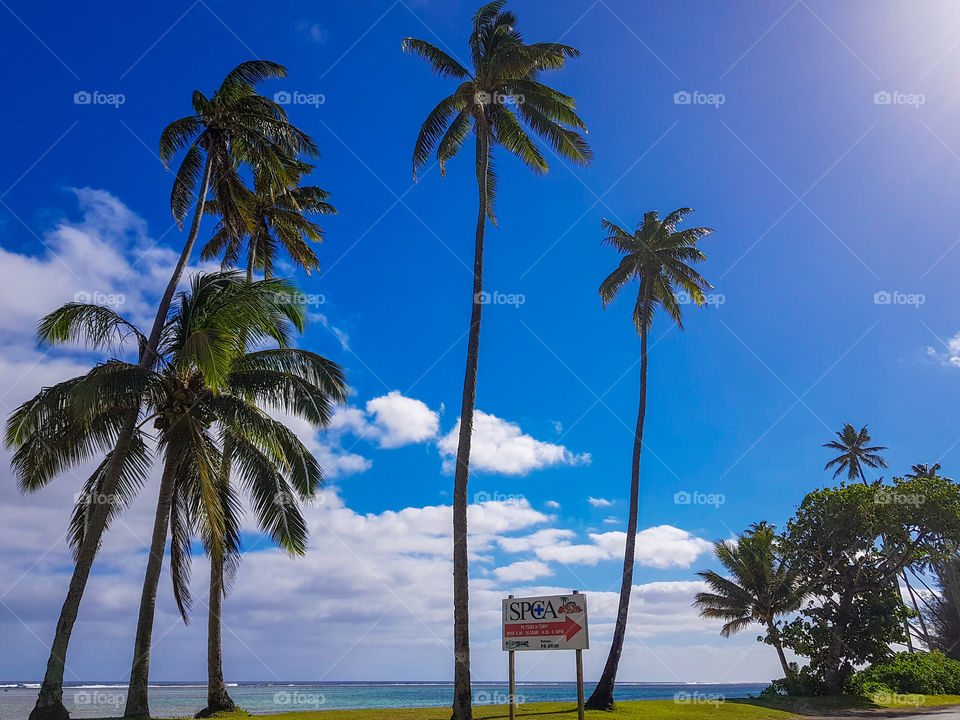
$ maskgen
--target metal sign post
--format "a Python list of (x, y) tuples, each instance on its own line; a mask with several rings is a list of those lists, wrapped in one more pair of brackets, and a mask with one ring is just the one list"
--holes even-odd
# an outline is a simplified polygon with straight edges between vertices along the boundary
[(502, 649), (508, 652), (510, 720), (516, 720), (515, 650), (574, 650), (576, 654), (578, 720), (584, 720), (584, 701), (582, 651), (589, 648), (586, 596), (575, 590), (568, 595), (545, 596), (516, 598), (512, 595), (502, 601)]

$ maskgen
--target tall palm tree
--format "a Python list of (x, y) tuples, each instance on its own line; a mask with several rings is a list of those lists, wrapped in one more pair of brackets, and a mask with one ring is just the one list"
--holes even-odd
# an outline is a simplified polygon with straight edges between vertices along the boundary
[[(237, 163), (257, 157), (279, 144), (288, 152), (314, 150), (308, 138), (290, 126), (282, 107), (255, 93), (255, 85), (263, 79), (286, 76), (285, 68), (274, 63), (259, 60), (242, 63), (231, 71), (210, 100), (197, 90), (193, 96), (195, 115), (171, 123), (160, 136), (160, 157), (166, 165), (181, 148), (188, 148), (175, 180), (171, 197), (172, 214), (181, 226), (195, 197), (196, 204), (190, 228), (179, 259), (161, 298), (151, 331), (140, 343), (138, 364), (142, 368), (152, 368), (157, 361), (157, 347), (172, 299), (196, 241), (208, 191), (226, 181), (236, 170)], [(103, 445), (103, 449), (112, 448), (101, 468), (103, 496), (108, 500), (97, 504), (87, 521), (87, 542), (75, 550), (75, 565), (66, 597), (61, 609), (42, 684), (30, 720), (66, 720), (70, 717), (62, 701), (65, 657), (87, 580), (104, 531), (122, 494), (128, 466), (137, 462), (139, 440), (137, 430), (139, 407), (135, 402)]]
[[(309, 274), (319, 267), (319, 261), (306, 240), (318, 242), (323, 239), (323, 228), (304, 217), (310, 214), (336, 214), (336, 210), (328, 201), (329, 193), (317, 187), (300, 185), (300, 179), (314, 168), (309, 163), (280, 155), (255, 165), (253, 172), (253, 188), (249, 189), (239, 178), (216, 193), (209, 204), (212, 213), (226, 219), (234, 208), (243, 221), (239, 228), (221, 219), (212, 238), (202, 250), (201, 258), (210, 259), (222, 255), (222, 268), (236, 266), (246, 240), (246, 282), (252, 282), (255, 268), (261, 270), (267, 278), (272, 277), (278, 252), (282, 247), (295, 263)], [(208, 616), (208, 705), (196, 715), (202, 717), (235, 708), (224, 683), (222, 665), (222, 601), (228, 586), (224, 571), (226, 561), (235, 572), (238, 558), (218, 552), (217, 547), (208, 547), (210, 574)], [(304, 380), (313, 383), (327, 394), (328, 400), (323, 406), (305, 408), (301, 416), (319, 427), (326, 427), (330, 422), (329, 402), (346, 402), (347, 389), (338, 366), (318, 355), (311, 354), (311, 375)], [(229, 488), (233, 453), (226, 442), (220, 481)], [(292, 363), (280, 367), (279, 372), (300, 372), (304, 364)], [(278, 545), (297, 555), (300, 551), (276, 538)], [(299, 512), (294, 496), (283, 500), (292, 504), (291, 511)], [(320, 374), (315, 371), (322, 364), (328, 364), (328, 372)], [(278, 164), (283, 167), (283, 172), (276, 172)], [(288, 353), (302, 353), (288, 349)]]
[(872, 468), (884, 468), (888, 467), (886, 460), (877, 453), (888, 448), (881, 446), (869, 446), (871, 438), (865, 425), (858, 431), (849, 423), (845, 423), (841, 431), (835, 433), (840, 441), (830, 441), (822, 446), (838, 451), (840, 454), (826, 464), (824, 469), (836, 468), (834, 478), (846, 469), (848, 479), (852, 480), (858, 478), (867, 485), (862, 465)]
[(504, 9), (505, 0), (498, 0), (483, 5), (475, 14), (468, 44), (472, 66), (470, 70), (443, 50), (424, 40), (405, 37), (402, 48), (425, 59), (439, 76), (461, 81), (453, 93), (441, 100), (428, 115), (421, 128), (413, 153), (414, 177), (434, 153), (443, 175), (448, 161), (458, 153), (471, 133), (475, 139), (475, 170), (478, 188), (478, 212), (475, 236), (474, 276), (471, 297), (472, 307), (462, 396), (453, 501), (454, 625), (455, 688), (453, 706), (453, 720), (468, 720), (472, 717), (470, 675), (469, 618), (468, 607), (467, 490), (477, 377), (483, 287), (482, 283), (485, 218), (493, 220), (496, 179), (492, 163), (493, 147), (499, 145), (518, 158), (537, 175), (548, 171), (548, 163), (531, 135), (544, 138), (555, 154), (582, 166), (590, 163), (591, 151), (578, 131), (586, 128), (575, 111), (575, 99), (539, 82), (540, 71), (563, 69), (566, 58), (579, 56), (577, 49), (558, 43), (525, 43), (517, 27), (517, 16)]
[[(238, 359), (228, 378), (228, 391), (262, 407), (275, 408), (304, 419), (319, 428), (327, 427), (331, 421), (333, 404), (347, 402), (348, 389), (342, 370), (337, 364), (317, 354), (299, 349), (283, 348), (249, 353)], [(245, 490), (259, 526), (280, 547), (291, 555), (302, 555), (306, 549), (306, 526), (297, 501), (309, 499), (322, 484), (324, 478), (319, 474), (316, 487), (294, 487), (292, 491), (272, 486), (258, 487), (243, 469), (244, 458), (236, 452), (236, 441), (226, 427), (221, 442), (223, 453), (218, 480), (223, 492), (232, 497), (234, 493), (231, 482), (234, 471), (240, 471), (241, 488)], [(239, 552), (228, 543), (213, 542), (211, 523), (204, 523), (204, 544), (210, 559), (210, 579), (208, 613), (208, 705), (196, 717), (206, 717), (215, 713), (234, 709), (235, 705), (226, 688), (222, 667), (222, 601), (239, 564)]]
[[(316, 388), (307, 387), (290, 377), (268, 376), (258, 358), (246, 354), (246, 346), (272, 339), (285, 348), (292, 329), (303, 330), (304, 310), (294, 299), (295, 286), (286, 281), (268, 280), (247, 284), (235, 272), (196, 277), (167, 325), (162, 351), (167, 360), (163, 375), (173, 377), (174, 388), (187, 387), (185, 400), (174, 393), (172, 403), (166, 395), (155, 407), (158, 445), (164, 457), (164, 467), (141, 605), (124, 717), (149, 718), (148, 681), (154, 610), (171, 511), (179, 484), (186, 484), (201, 501), (194, 503), (208, 528), (205, 539), (212, 554), (223, 555), (236, 544), (224, 516), (234, 504), (221, 499), (232, 490), (221, 482), (222, 449), (212, 425), (219, 426), (232, 454), (233, 463), (272, 527), (291, 520), (290, 505), (275, 502), (279, 495), (292, 496), (291, 483), (301, 495), (312, 496), (322, 479), (319, 464), (291, 431), (254, 404), (254, 400), (277, 399), (293, 394), (281, 404), (298, 407), (326, 399)], [(188, 540), (173, 544), (186, 550), (182, 555), (190, 556)], [(233, 371), (239, 361), (248, 367), (237, 377)], [(181, 525), (186, 535), (190, 526), (189, 514)], [(171, 567), (174, 572), (182, 563), (175, 564), (172, 554)], [(192, 503), (184, 503), (181, 508), (188, 511)]]
[(248, 280), (252, 280), (255, 269), (263, 272), (265, 277), (273, 276), (278, 252), (282, 248), (296, 265), (308, 273), (319, 268), (319, 261), (307, 241), (320, 242), (324, 236), (322, 228), (305, 216), (310, 215), (333, 215), (338, 211), (328, 202), (329, 193), (318, 187), (299, 185), (300, 175), (314, 169), (305, 162), (291, 161), (286, 164), (288, 169), (284, 175), (278, 174), (274, 166), (259, 165), (254, 169), (252, 190), (240, 182), (231, 187), (229, 197), (216, 196), (210, 204), (213, 212), (223, 218), (230, 217), (227, 208), (235, 208), (243, 220), (239, 229), (223, 219), (219, 223), (213, 237), (202, 250), (202, 259), (212, 259), (221, 255), (223, 267), (235, 267), (239, 258), (245, 240), (247, 244), (245, 261)]
[(773, 527), (765, 523), (758, 523), (737, 537), (736, 541), (715, 542), (714, 554), (726, 571), (726, 577), (711, 570), (696, 573), (706, 582), (711, 591), (697, 593), (694, 604), (700, 611), (700, 616), (725, 620), (720, 634), (725, 638), (744, 629), (753, 623), (759, 623), (766, 628), (769, 641), (776, 649), (785, 678), (789, 681), (794, 675), (787, 661), (775, 620), (779, 616), (799, 609), (804, 595), (795, 572), (789, 568), (777, 550), (777, 537)]
[[(302, 309), (290, 299), (293, 286), (285, 281), (242, 282), (236, 274), (221, 273), (196, 277), (161, 333), (158, 368), (145, 368), (116, 359), (102, 364), (84, 375), (45, 389), (14, 412), (8, 422), (7, 441), (15, 448), (14, 467), (23, 482), (43, 484), (59, 472), (96, 454), (130, 409), (143, 403), (146, 415), (136, 430), (151, 419), (157, 432), (157, 452), (163, 459), (160, 493), (141, 604), (135, 655), (126, 711), (127, 716), (147, 717), (146, 684), (153, 613), (168, 524), (179, 538), (199, 513), (209, 525), (213, 544), (235, 547), (238, 540), (229, 520), (233, 505), (225, 500), (216, 479), (222, 456), (213, 430), (220, 427), (229, 437), (244, 480), (258, 484), (278, 522), (284, 522), (285, 506), (273, 503), (279, 493), (289, 493), (291, 484), (301, 493), (311, 492), (319, 480), (319, 466), (295, 435), (250, 402), (251, 397), (266, 398), (292, 408), (324, 401), (321, 393), (263, 372), (277, 361), (257, 354), (245, 355), (241, 336), (260, 343), (272, 338), (284, 347), (292, 329), (302, 327)], [(71, 302), (42, 319), (38, 335), (51, 345), (80, 340), (103, 350), (121, 335), (144, 343), (144, 335), (113, 311), (99, 306)], [(89, 521), (103, 497), (106, 460), (88, 481), (71, 523), (71, 541), (75, 548), (89, 541)], [(139, 462), (132, 466), (121, 501), (128, 502), (149, 467), (149, 454), (141, 440)], [(170, 564), (175, 577), (184, 572), (189, 543), (173, 543)], [(175, 588), (184, 586), (183, 578), (175, 578)]]
[(661, 220), (656, 211), (646, 213), (643, 220), (632, 233), (605, 219), (601, 226), (607, 234), (603, 241), (624, 256), (617, 268), (602, 282), (599, 291), (604, 308), (615, 299), (630, 280), (638, 280), (639, 288), (632, 316), (633, 325), (640, 338), (641, 355), (639, 408), (634, 441), (631, 471), (630, 502), (622, 578), (617, 619), (609, 653), (599, 681), (585, 706), (591, 709), (611, 709), (614, 705), (613, 691), (625, 637), (633, 575), (639, 504), (639, 473), (647, 394), (647, 355), (648, 335), (656, 310), (661, 309), (682, 329), (682, 316), (679, 292), (685, 294), (697, 305), (704, 304), (704, 291), (712, 286), (689, 265), (707, 259), (697, 247), (698, 241), (713, 232), (710, 228), (699, 227), (679, 231), (675, 228), (692, 209), (682, 208), (672, 212)]

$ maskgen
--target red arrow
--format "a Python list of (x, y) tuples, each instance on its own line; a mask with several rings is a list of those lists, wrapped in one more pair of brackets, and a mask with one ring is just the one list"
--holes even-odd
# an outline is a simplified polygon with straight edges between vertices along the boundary
[(564, 634), (567, 641), (570, 641), (583, 627), (577, 623), (567, 614), (564, 624)]
[(583, 627), (567, 615), (563, 623), (557, 622), (541, 622), (506, 624), (504, 628), (504, 637), (535, 637), (563, 635), (569, 642)]

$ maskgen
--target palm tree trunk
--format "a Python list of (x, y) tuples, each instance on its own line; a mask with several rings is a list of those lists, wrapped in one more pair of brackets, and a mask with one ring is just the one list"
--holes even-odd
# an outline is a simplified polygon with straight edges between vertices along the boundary
[(221, 551), (211, 548), (210, 559), (210, 583), (208, 613), (208, 692), (207, 706), (195, 716), (199, 718), (207, 717), (217, 712), (234, 710), (236, 706), (226, 689), (222, 668), (222, 626), (221, 626), (223, 591), (224, 556)]
[(142, 591), (132, 664), (124, 717), (133, 718), (149, 718), (148, 697), (148, 678), (152, 633), (157, 593), (166, 544), (176, 470), (176, 458), (168, 456), (165, 460), (158, 498), (151, 543)]
[(471, 318), (462, 402), (454, 484), (453, 511), (454, 639), (455, 682), (452, 720), (472, 720), (472, 705), (470, 668), (467, 521), (469, 463), (477, 379), (482, 303), (482, 275), (485, 222), (488, 210), (487, 177), (489, 138), (484, 128), (478, 122), (476, 159), (479, 202), (475, 239), (475, 255)]
[[(647, 331), (645, 326), (641, 332), (640, 396), (632, 459), (630, 501), (622, 578), (617, 619), (610, 649), (600, 680), (586, 704), (586, 709), (609, 710), (614, 707), (613, 695), (617, 672), (625, 637), (634, 567), (635, 549), (638, 520), (639, 492), (639, 474), (647, 390)], [(645, 287), (643, 291), (643, 304), (648, 302), (649, 289)]]
[[(101, 503), (94, 508), (90, 518), (84, 540), (77, 554), (77, 559), (67, 594), (61, 610), (44, 677), (35, 707), (28, 720), (65, 720), (70, 717), (62, 701), (65, 658), (73, 628), (88, 578), (106, 526), (109, 507), (108, 503)], [(174, 294), (195, 244), (210, 182), (211, 166), (208, 158), (190, 231), (179, 260), (160, 302), (147, 344), (140, 352), (139, 367), (153, 367), (160, 336)], [(140, 408), (129, 413), (119, 431), (112, 458), (105, 472), (102, 494), (109, 498), (115, 493), (123, 461), (129, 450), (137, 424)]]
[(768, 635), (778, 654), (778, 656), (785, 678), (789, 683), (793, 678), (793, 673), (786, 659), (781, 639), (776, 626), (772, 618), (767, 620)]
[[(210, 560), (210, 581), (208, 611), (208, 705), (194, 716), (200, 718), (208, 717), (218, 712), (235, 710), (236, 706), (226, 689), (222, 667), (222, 602), (225, 595), (224, 586), (224, 550), (211, 541), (209, 550)], [(232, 466), (232, 444), (225, 442), (221, 462), (221, 482), (225, 488), (229, 485)]]

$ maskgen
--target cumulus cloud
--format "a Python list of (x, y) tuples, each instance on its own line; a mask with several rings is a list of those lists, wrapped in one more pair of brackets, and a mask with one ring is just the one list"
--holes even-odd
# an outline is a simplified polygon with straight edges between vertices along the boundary
[(531, 581), (538, 578), (551, 575), (552, 571), (546, 563), (536, 560), (528, 560), (526, 561), (518, 561), (506, 566), (496, 568), (493, 573), (500, 582)]
[[(666, 524), (639, 531), (636, 540), (636, 563), (655, 568), (688, 567), (702, 554), (712, 549), (711, 543), (681, 529)], [(603, 533), (590, 533), (590, 544), (574, 544), (563, 542), (536, 548), (535, 553), (541, 560), (561, 562), (567, 564), (579, 564), (594, 565), (601, 561), (622, 558), (627, 533), (616, 531)]]
[(604, 498), (596, 498), (588, 496), (587, 499), (588, 503), (595, 507), (608, 507), (613, 505), (613, 502)]
[[(472, 470), (510, 475), (523, 475), (533, 470), (559, 465), (577, 465), (590, 464), (589, 453), (575, 454), (563, 446), (537, 440), (522, 431), (519, 425), (478, 410), (475, 414), (470, 458)], [(438, 446), (442, 457), (444, 472), (452, 472), (455, 464), (460, 423), (459, 419), (453, 429), (439, 440)]]
[(40, 317), (67, 302), (78, 301), (105, 304), (141, 326), (152, 320), (152, 303), (144, 296), (161, 288), (177, 258), (173, 250), (156, 244), (148, 235), (145, 222), (114, 196), (106, 191), (84, 188), (70, 190), (82, 214), (82, 220), (60, 219), (42, 238), (43, 247), (31, 254), (0, 248), (0, 332), (15, 336), (25, 350), (32, 351), (32, 343), (22, 342), (32, 335)]
[(439, 416), (422, 401), (404, 396), (399, 391), (392, 391), (386, 395), (370, 400), (366, 405), (367, 413), (373, 416), (372, 422), (381, 432), (379, 442), (381, 447), (390, 448), (426, 441), (436, 436), (439, 428)]

